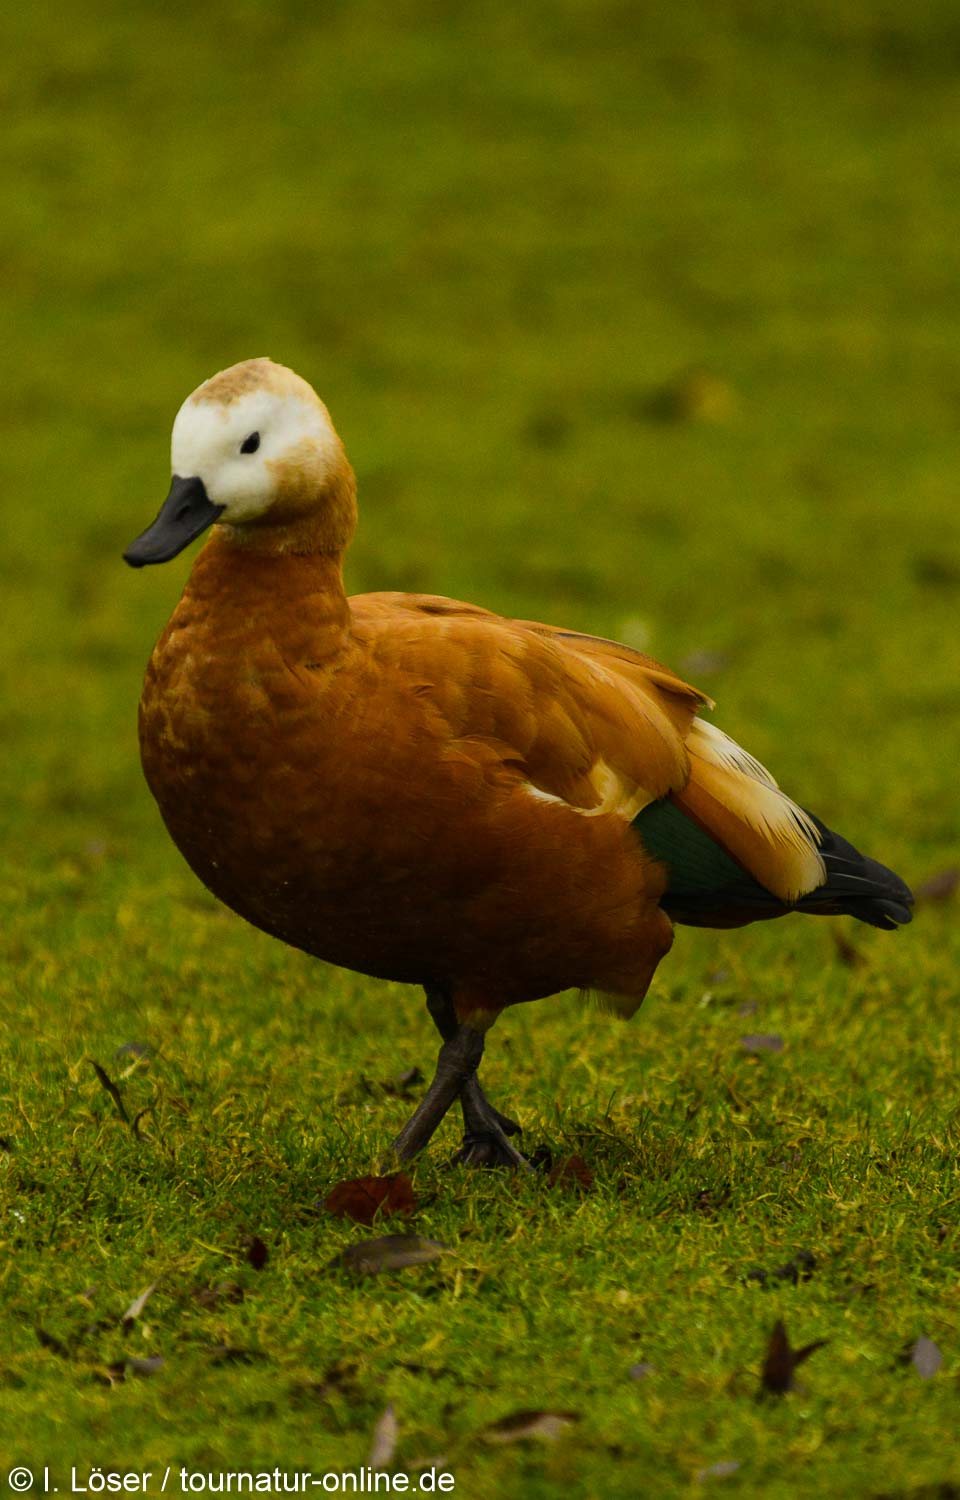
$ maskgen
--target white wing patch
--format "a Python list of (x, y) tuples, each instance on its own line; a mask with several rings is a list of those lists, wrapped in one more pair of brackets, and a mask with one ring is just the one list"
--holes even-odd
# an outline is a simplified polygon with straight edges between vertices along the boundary
[(690, 754), (722, 771), (738, 773), (749, 778), (750, 787), (742, 789), (746, 795), (736, 798), (731, 807), (750, 825), (776, 841), (814, 855), (818, 877), (822, 881), (825, 871), (818, 850), (821, 837), (819, 830), (808, 814), (780, 790), (776, 781), (763, 765), (713, 724), (697, 718), (687, 742)]
[[(697, 719), (686, 742), (693, 772), (684, 795), (695, 806), (703, 795), (710, 799), (704, 807), (706, 826), (710, 827), (710, 800), (722, 817), (717, 829), (729, 850), (762, 884), (788, 903), (823, 885), (827, 873), (819, 848), (822, 836), (811, 816), (784, 794), (764, 767), (714, 726)], [(759, 847), (750, 835), (759, 834), (762, 841)], [(743, 833), (737, 833), (738, 822)]]
[(754, 757), (712, 722), (697, 718), (692, 726), (691, 738), (697, 740), (696, 749), (702, 759), (718, 766), (738, 771), (775, 790), (779, 789), (778, 784), (769, 771)]
[(598, 759), (588, 773), (588, 778), (597, 796), (597, 802), (590, 806), (579, 806), (560, 796), (550, 793), (530, 782), (524, 783), (527, 794), (542, 802), (559, 804), (586, 817), (592, 817), (612, 813), (619, 815), (627, 822), (632, 821), (636, 814), (653, 799), (650, 793), (624, 777), (602, 760)]

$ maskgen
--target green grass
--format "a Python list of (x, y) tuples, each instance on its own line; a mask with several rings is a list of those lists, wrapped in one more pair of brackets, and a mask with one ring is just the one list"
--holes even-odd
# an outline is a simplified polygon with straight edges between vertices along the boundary
[[(4, 18), (2, 425), (2, 969), (0, 973), (0, 1455), (69, 1485), (69, 1468), (356, 1468), (388, 1402), (399, 1421), (398, 1469), (442, 1454), (462, 1496), (896, 1496), (960, 1493), (958, 1453), (957, 908), (927, 904), (896, 938), (845, 925), (862, 963), (841, 963), (829, 924), (795, 919), (738, 933), (681, 933), (641, 1014), (626, 1028), (563, 997), (505, 1016), (491, 1036), (485, 1082), (524, 1122), (527, 1146), (583, 1155), (595, 1177), (591, 1192), (448, 1168), (452, 1123), (414, 1172), (417, 1231), (452, 1247), (435, 1263), (358, 1282), (328, 1263), (365, 1234), (316, 1206), (334, 1182), (370, 1170), (411, 1104), (364, 1086), (431, 1062), (436, 1048), (418, 994), (328, 969), (251, 931), (207, 897), (171, 848), (138, 772), (134, 713), (144, 661), (181, 588), (189, 559), (133, 577), (118, 558), (166, 493), (168, 428), (181, 398), (215, 368), (264, 352), (301, 370), (328, 400), (361, 479), (361, 530), (349, 562), (352, 588), (426, 588), (643, 644), (716, 696), (719, 720), (824, 819), (915, 882), (957, 861), (960, 245), (955, 8), (805, 0), (783, 12), (755, 0), (680, 5), (447, 3), (101, 4), (62, 15), (23, 5)], [(766, 1337), (781, 1315), (795, 1344), (829, 1338), (782, 1401), (755, 1399)], [(557, 1441), (494, 1445), (484, 1429), (523, 1407), (577, 1412)], [(817, 1257), (813, 1278), (796, 1286), (744, 1279), (804, 1249)], [(899, 1356), (921, 1334), (943, 1350), (941, 1371), (925, 1381)], [(158, 1373), (110, 1386), (107, 1368), (127, 1355), (162, 1355)], [(116, 1080), (136, 1132), (122, 1121), (90, 1060)], [(779, 1033), (782, 1052), (747, 1055), (740, 1036)], [(158, 1287), (126, 1335), (116, 1320), (150, 1282)], [(254, 1234), (270, 1251), (259, 1271), (242, 1248)]]

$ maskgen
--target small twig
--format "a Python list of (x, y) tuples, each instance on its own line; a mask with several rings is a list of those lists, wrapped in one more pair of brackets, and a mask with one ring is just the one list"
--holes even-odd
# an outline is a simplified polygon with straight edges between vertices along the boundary
[(89, 1060), (104, 1090), (110, 1095), (123, 1122), (130, 1128), (131, 1122), (117, 1086), (102, 1067), (93, 1058)]

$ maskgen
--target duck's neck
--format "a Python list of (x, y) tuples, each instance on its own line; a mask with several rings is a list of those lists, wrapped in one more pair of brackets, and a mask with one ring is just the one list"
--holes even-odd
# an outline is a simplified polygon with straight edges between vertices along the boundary
[(197, 558), (183, 599), (199, 606), (214, 629), (229, 615), (237, 615), (250, 623), (246, 635), (253, 639), (274, 638), (287, 660), (320, 661), (341, 651), (349, 638), (351, 616), (342, 578), (342, 559), (340, 553), (297, 553), (237, 545), (225, 527), (217, 526)]
[(281, 495), (262, 516), (237, 527), (224, 524), (219, 529), (237, 549), (266, 556), (290, 556), (340, 559), (353, 537), (357, 524), (356, 483), (354, 473), (341, 446), (335, 465), (318, 476), (309, 463), (298, 465), (295, 453), (285, 461)]

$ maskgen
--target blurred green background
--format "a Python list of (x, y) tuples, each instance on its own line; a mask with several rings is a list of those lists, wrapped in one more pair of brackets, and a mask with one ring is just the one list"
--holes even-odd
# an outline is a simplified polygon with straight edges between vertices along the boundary
[(932, 722), (960, 708), (955, 672), (947, 672), (960, 582), (960, 511), (954, 498), (958, 415), (958, 24), (953, 6), (804, 2), (783, 15), (766, 4), (360, 4), (115, 5), (20, 9), (6, 18), (2, 342), (5, 353), (3, 585), (7, 609), (7, 774), (30, 795), (110, 802), (147, 828), (128, 731), (142, 663), (188, 564), (133, 579), (117, 566), (117, 551), (152, 515), (166, 490), (168, 425), (183, 396), (216, 368), (263, 352), (302, 371), (329, 402), (361, 479), (362, 529), (349, 566), (353, 588), (422, 587), (633, 638), (676, 665), (721, 657), (724, 719), (800, 789), (823, 784), (829, 816), (858, 801), (871, 817), (883, 803), (885, 846), (957, 836), (957, 802), (926, 754)]
[[(381, 1032), (381, 988), (321, 972), (214, 912), (168, 842), (139, 773), (134, 720), (143, 666), (189, 569), (189, 558), (133, 576), (119, 558), (167, 493), (169, 425), (183, 397), (214, 370), (259, 353), (295, 367), (326, 399), (360, 478), (361, 528), (347, 565), (352, 589), (422, 588), (624, 639), (660, 657), (718, 698), (718, 721), (827, 821), (916, 882), (956, 860), (958, 845), (960, 288), (960, 14), (948, 0), (801, 0), (786, 9), (758, 0), (650, 4), (425, 0), (80, 4), (8, 7), (2, 22), (2, 485), (0, 686), (3, 943), (2, 1132), (81, 1151), (109, 1125), (83, 1061), (145, 1031), (195, 1059), (196, 1025), (219, 1060), (218, 1089), (276, 1052), (305, 1069), (288, 1105), (328, 1100), (345, 1069), (384, 1070), (377, 1051), (433, 1055), (417, 996), (398, 997), (395, 1033)], [(707, 965), (736, 962), (785, 1002), (806, 984), (813, 1025), (845, 1044), (833, 1018), (838, 985), (857, 1015), (871, 992), (886, 1006), (860, 1060), (868, 1093), (873, 1069), (893, 1068), (888, 1113), (899, 1120), (918, 1090), (938, 1110), (956, 1096), (955, 930), (940, 907), (888, 944), (867, 939), (868, 970), (837, 971), (828, 929), (800, 923), (720, 938), (683, 934), (664, 974), (691, 1007), (674, 1029), (654, 997), (631, 1031), (611, 1034), (564, 1006), (517, 1019), (546, 1108), (581, 1076), (562, 1059), (599, 1048), (579, 1109), (596, 1116), (646, 1050), (669, 1074), (708, 1023), (696, 1004)], [(7, 1285), (21, 1321), (26, 1404), (47, 1366), (29, 1331), (49, 1285), (10, 1264)], [(272, 984), (292, 987), (309, 1042), (266, 1026)], [(679, 1435), (658, 1481), (662, 1492), (691, 1472)], [(909, 1306), (918, 1286), (893, 1250), (884, 1265)], [(388, 1127), (383, 1123), (346, 1161), (359, 1172)], [(324, 1157), (305, 1125), (300, 1166)], [(69, 1236), (55, 1242), (86, 1264), (87, 1244)], [(345, 992), (354, 1030), (334, 1037)], [(503, 1494), (521, 1473), (501, 1454)], [(765, 1493), (778, 1493), (772, 1436)], [(591, 1477), (582, 1493), (619, 1493)]]
[[(953, 8), (805, 3), (786, 16), (765, 5), (285, 5), (77, 7), (68, 19), (31, 9), (7, 18), (4, 254), (4, 587), (13, 624), (16, 698), (44, 713), (68, 662), (72, 727), (98, 741), (95, 790), (134, 795), (128, 744), (115, 745), (151, 633), (163, 622), (177, 585), (173, 570), (133, 580), (116, 567), (116, 549), (151, 516), (165, 490), (169, 422), (183, 396), (216, 368), (264, 352), (303, 371), (329, 402), (360, 476), (364, 523), (350, 566), (353, 587), (427, 587), (623, 634), (623, 621), (674, 663), (698, 649), (737, 654), (728, 703), (753, 679), (749, 720), (776, 718), (770, 742), (795, 770), (810, 756), (844, 754), (843, 792), (873, 805), (880, 785), (913, 783), (911, 805), (927, 838), (955, 817), (914, 751), (935, 712), (960, 708), (955, 679), (943, 673), (960, 584), (960, 523), (954, 493), (958, 410), (957, 64), (960, 35)], [(860, 713), (879, 682), (890, 684), (885, 735), (865, 737)], [(794, 739), (791, 716), (808, 725), (814, 703), (823, 728)]]

